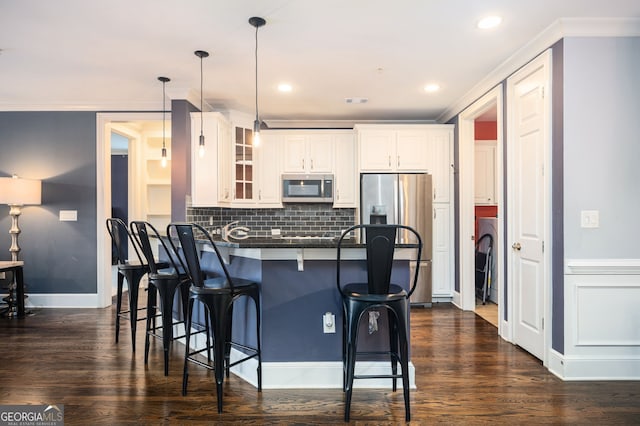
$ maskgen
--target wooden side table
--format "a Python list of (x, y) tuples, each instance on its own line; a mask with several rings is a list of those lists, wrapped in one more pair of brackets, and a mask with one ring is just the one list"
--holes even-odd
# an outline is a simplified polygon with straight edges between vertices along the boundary
[[(24, 261), (0, 261), (0, 272), (11, 272), (14, 274), (13, 281), (13, 285), (9, 285), (9, 296), (3, 300), (7, 301), (8, 306), (6, 315), (10, 317), (16, 316), (20, 318), (25, 317), (25, 311), (23, 271)], [(13, 292), (15, 288), (17, 301), (13, 299)]]

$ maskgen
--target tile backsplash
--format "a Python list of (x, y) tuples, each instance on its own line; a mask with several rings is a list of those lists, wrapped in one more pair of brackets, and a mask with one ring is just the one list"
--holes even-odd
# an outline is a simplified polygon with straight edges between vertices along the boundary
[(283, 235), (307, 235), (336, 236), (340, 235), (341, 231), (355, 223), (355, 209), (333, 209), (330, 204), (286, 204), (284, 208), (274, 209), (203, 207), (187, 207), (187, 221), (198, 223), (210, 231), (221, 227), (233, 221), (238, 221), (238, 226), (245, 226), (250, 228), (250, 237), (271, 237), (271, 228), (279, 228)]

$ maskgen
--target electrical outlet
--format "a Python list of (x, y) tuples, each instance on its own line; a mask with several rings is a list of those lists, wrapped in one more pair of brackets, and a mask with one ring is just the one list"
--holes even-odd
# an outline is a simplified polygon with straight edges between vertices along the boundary
[(323, 316), (323, 331), (325, 334), (330, 333), (334, 333), (336, 332), (335, 327), (335, 316), (334, 314), (330, 312), (326, 312)]

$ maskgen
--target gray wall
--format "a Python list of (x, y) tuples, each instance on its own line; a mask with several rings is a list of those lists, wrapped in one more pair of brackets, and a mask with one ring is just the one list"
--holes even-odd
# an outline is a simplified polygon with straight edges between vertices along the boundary
[[(564, 247), (566, 259), (589, 259), (640, 258), (640, 246), (637, 241), (640, 231), (639, 213), (640, 209), (640, 119), (640, 37), (621, 38), (565, 38), (564, 44)], [(596, 229), (580, 228), (580, 210), (600, 210), (600, 227)]]
[[(42, 179), (42, 206), (25, 206), (20, 219), (21, 234), (18, 241), (22, 249), (20, 259), (25, 261), (25, 282), (28, 293), (96, 293), (96, 114), (92, 112), (0, 112), (0, 138), (2, 149), (0, 157), (0, 174), (4, 176), (15, 174), (25, 178)], [(0, 259), (10, 259), (9, 247), (10, 243), (9, 229), (11, 223), (8, 206), (0, 206)], [(77, 210), (78, 222), (62, 222), (58, 220), (60, 210)]]
[[(552, 157), (551, 161), (552, 173), (552, 192), (551, 196), (552, 218), (552, 298), (551, 302), (552, 316), (552, 348), (563, 355), (564, 351), (564, 308), (565, 304), (564, 293), (564, 219), (563, 215), (564, 207), (563, 178), (564, 174), (563, 165), (564, 154), (563, 150), (564, 142), (564, 98), (563, 94), (564, 80), (564, 68), (563, 64), (564, 50), (564, 41), (560, 40), (553, 46), (552, 55), (552, 80), (551, 84), (552, 100)], [(504, 247), (508, 247), (506, 239)]]

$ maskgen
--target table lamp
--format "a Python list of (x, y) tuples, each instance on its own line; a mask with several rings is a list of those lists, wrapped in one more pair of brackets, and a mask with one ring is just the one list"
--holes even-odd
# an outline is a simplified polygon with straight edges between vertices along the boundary
[(12, 177), (0, 177), (0, 204), (4, 204), (9, 205), (12, 219), (12, 223), (10, 231), (11, 239), (11, 246), (9, 250), (11, 253), (11, 261), (17, 261), (19, 256), (20, 248), (18, 244), (18, 237), (21, 231), (18, 222), (22, 206), (27, 205), (37, 205), (41, 204), (41, 180), (22, 179), (15, 175)]

